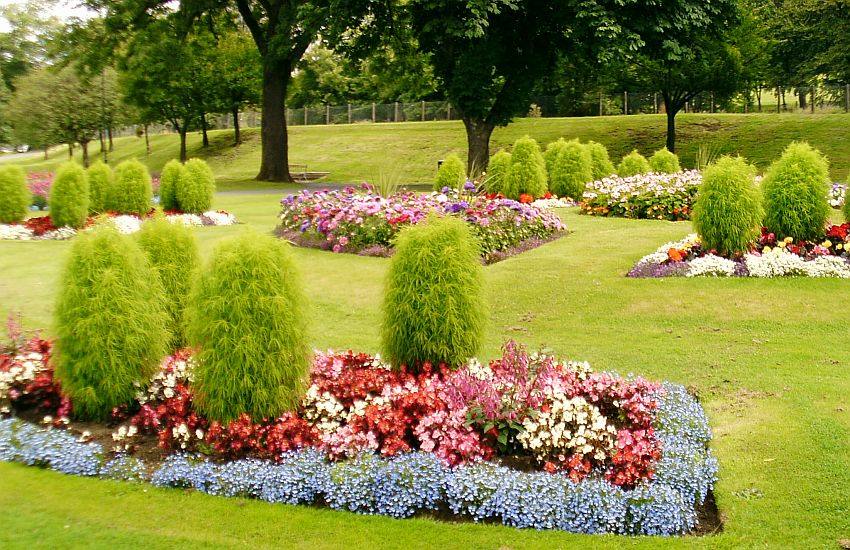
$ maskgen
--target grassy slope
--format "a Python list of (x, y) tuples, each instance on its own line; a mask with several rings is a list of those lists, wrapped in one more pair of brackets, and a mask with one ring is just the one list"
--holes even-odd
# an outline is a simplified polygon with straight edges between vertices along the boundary
[[(430, 183), (434, 178), (437, 160), (452, 152), (465, 156), (466, 142), (462, 122), (441, 122), (290, 127), (290, 163), (307, 163), (310, 170), (331, 172), (328, 181), (354, 183), (375, 178), (381, 173), (398, 173), (403, 183)], [(760, 114), (730, 115), (679, 114), (678, 119), (678, 147), (684, 166), (692, 166), (701, 143), (718, 153), (743, 155), (762, 169), (779, 156), (784, 147), (793, 140), (807, 140), (831, 158), (833, 179), (845, 181), (850, 171), (850, 155), (842, 144), (850, 140), (850, 115)], [(491, 144), (491, 153), (508, 146), (526, 133), (544, 144), (562, 137), (597, 140), (607, 146), (615, 162), (634, 148), (648, 155), (665, 144), (665, 118), (661, 115), (623, 116), (574, 118), (520, 119), (506, 127), (495, 130)], [(218, 176), (220, 189), (241, 189), (258, 187), (252, 180), (259, 166), (259, 130), (246, 130), (246, 142), (237, 150), (231, 146), (231, 131), (213, 132), (211, 149), (201, 150), (199, 134), (189, 135), (189, 155), (207, 158)], [(130, 157), (141, 157), (157, 172), (167, 160), (178, 155), (178, 140), (176, 135), (151, 136), (153, 155), (144, 158), (144, 140), (132, 137), (116, 140), (116, 150), (110, 157), (111, 164)], [(53, 168), (68, 157), (64, 150), (58, 150), (46, 162), (37, 157), (21, 162), (31, 170)], [(275, 185), (259, 184), (267, 189)]]
[[(722, 534), (706, 538), (665, 539), (579, 536), (569, 534), (514, 530), (495, 526), (441, 524), (426, 520), (396, 520), (206, 496), (187, 492), (69, 477), (16, 465), (0, 465), (0, 547), (143, 547), (428, 548), (565, 548), (569, 547), (834, 548), (838, 539), (850, 538), (850, 415), (848, 408), (850, 349), (843, 344), (846, 315), (836, 298), (846, 293), (846, 281), (803, 279), (759, 280), (684, 279), (630, 280), (622, 276), (641, 255), (690, 231), (690, 224), (585, 217), (563, 212), (573, 235), (485, 269), (491, 317), (481, 357), (495, 357), (504, 338), (515, 338), (534, 347), (545, 344), (564, 357), (589, 360), (596, 367), (685, 383), (701, 394), (715, 431), (714, 445), (722, 467), (716, 497), (727, 524)], [(388, 261), (297, 249), (311, 301), (312, 344), (319, 348), (378, 351), (381, 285)], [(12, 309), (22, 309), (28, 326), (48, 327), (57, 271), (70, 243), (0, 243), (0, 316)], [(273, 227), (277, 195), (218, 196), (217, 204), (264, 231)], [(238, 232), (239, 228), (198, 228), (205, 257), (216, 241)]]

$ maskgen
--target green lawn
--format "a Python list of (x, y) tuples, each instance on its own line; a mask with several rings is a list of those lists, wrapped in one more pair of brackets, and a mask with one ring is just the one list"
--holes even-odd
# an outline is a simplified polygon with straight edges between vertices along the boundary
[[(640, 256), (691, 231), (690, 224), (586, 217), (573, 210), (560, 211), (573, 234), (485, 269), (491, 317), (480, 357), (494, 358), (505, 338), (514, 338), (533, 347), (548, 346), (562, 357), (590, 361), (593, 367), (684, 383), (700, 394), (715, 432), (714, 447), (722, 468), (715, 496), (726, 523), (721, 534), (700, 538), (631, 538), (514, 530), (494, 525), (450, 524), (421, 519), (400, 520), (207, 496), (180, 490), (162, 490), (140, 485), (76, 478), (16, 465), (0, 464), (0, 547), (269, 548), (669, 548), (837, 548), (837, 540), (850, 538), (850, 350), (845, 343), (847, 281), (804, 279), (758, 280), (687, 279), (631, 280), (623, 276)], [(312, 344), (319, 349), (378, 351), (381, 287), (389, 260), (296, 249), (309, 294)], [(59, 270), (70, 242), (0, 242), (0, 316), (19, 309), (28, 327), (48, 329)], [(274, 227), (278, 195), (218, 195), (215, 206), (234, 212), (243, 221), (266, 232)], [(241, 227), (197, 228), (205, 257), (217, 241), (242, 231)]]
[[(290, 163), (307, 164), (309, 170), (331, 172), (326, 181), (348, 183), (374, 180), (383, 174), (398, 174), (402, 183), (433, 183), (437, 160), (451, 153), (466, 156), (466, 140), (462, 122), (453, 121), (294, 127), (290, 128)], [(850, 171), (850, 156), (845, 145), (850, 139), (850, 114), (679, 114), (677, 118), (678, 151), (683, 165), (690, 168), (701, 145), (716, 153), (742, 155), (763, 169), (778, 157), (784, 147), (794, 140), (807, 140), (832, 160), (832, 178), (845, 182)], [(607, 146), (615, 163), (634, 148), (647, 155), (665, 145), (666, 118), (662, 115), (631, 115), (606, 117), (521, 119), (494, 132), (491, 144), (491, 155), (527, 133), (544, 145), (561, 137), (598, 141)], [(189, 154), (207, 159), (217, 175), (219, 190), (277, 188), (274, 184), (259, 184), (252, 180), (259, 168), (260, 154), (259, 129), (244, 131), (245, 143), (238, 148), (232, 147), (232, 132), (223, 130), (211, 132), (211, 148), (201, 149), (199, 133), (189, 135)], [(109, 157), (110, 163), (137, 156), (158, 172), (166, 161), (178, 156), (179, 142), (177, 135), (151, 136), (152, 154), (146, 157), (143, 138), (117, 138), (115, 151)], [(45, 162), (40, 155), (18, 161), (29, 170), (53, 169), (68, 158), (66, 149), (51, 150), (51, 158)], [(92, 158), (99, 158), (98, 147), (95, 143), (92, 147)]]

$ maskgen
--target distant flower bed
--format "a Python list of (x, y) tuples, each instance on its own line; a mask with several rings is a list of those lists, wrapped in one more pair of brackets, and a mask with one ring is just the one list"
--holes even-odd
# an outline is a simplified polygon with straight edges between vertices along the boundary
[[(63, 240), (71, 238), (77, 234), (77, 230), (67, 227), (56, 228), (53, 224), (50, 216), (41, 216), (28, 219), (21, 224), (0, 224), (0, 240)], [(179, 223), (192, 226), (216, 226), (233, 225), (238, 222), (232, 214), (225, 211), (208, 211), (200, 215), (175, 212), (165, 212), (165, 218), (173, 223)], [(109, 213), (101, 216), (116, 226), (119, 232), (126, 234), (136, 233), (145, 219), (138, 216)], [(87, 226), (92, 226), (97, 218), (90, 218), (87, 222)], [(150, 216), (154, 213), (152, 209)]]
[[(298, 411), (255, 423), (246, 415), (226, 425), (206, 421), (192, 407), (192, 357), (184, 352), (168, 358), (150, 381), (140, 385), (134, 405), (113, 410), (113, 434), (96, 437), (67, 420), (74, 407), (54, 383), (49, 363), (50, 343), (36, 338), (12, 353), (0, 354), (0, 406), (3, 412), (43, 417), (44, 429), (13, 418), (0, 420), (0, 460), (35, 464), (72, 474), (147, 481), (159, 486), (188, 487), (216, 495), (239, 495), (292, 504), (324, 503), (335, 509), (407, 517), (422, 511), (445, 510), (476, 521), (495, 519), (511, 526), (569, 530), (574, 532), (671, 535), (689, 532), (697, 525), (696, 507), (705, 501), (716, 479), (717, 464), (708, 448), (711, 434), (704, 411), (683, 387), (592, 372), (586, 363), (565, 363), (546, 355), (531, 354), (509, 341), (503, 357), (485, 366), (473, 361), (455, 371), (425, 364), (418, 374), (391, 369), (377, 358), (361, 354), (316, 354), (309, 389)], [(161, 462), (145, 464), (132, 454), (148, 438), (167, 451)]]
[(300, 245), (356, 254), (384, 256), (390, 255), (393, 238), (405, 226), (418, 223), (432, 213), (460, 217), (469, 223), (480, 243), (483, 257), (488, 264), (497, 261), (512, 251), (535, 246), (562, 235), (565, 231), (565, 227), (558, 216), (542, 208), (507, 199), (490, 199), (470, 192), (447, 190), (443, 193), (419, 194), (408, 192), (394, 194), (386, 198), (371, 192), (360, 192), (351, 187), (341, 191), (304, 192), (283, 198), (277, 234)]
[(643, 219), (656, 219), (678, 221), (690, 219), (691, 212), (698, 188), (702, 181), (701, 173), (695, 169), (671, 174), (645, 174), (622, 178), (614, 176), (589, 183), (582, 197), (581, 212), (589, 215), (616, 216)]
[(629, 277), (708, 276), (770, 277), (795, 276), (850, 278), (850, 223), (829, 226), (823, 239), (818, 242), (804, 241), (795, 241), (789, 237), (783, 240), (777, 240), (775, 235), (765, 230), (751, 252), (734, 258), (725, 258), (703, 249), (697, 235), (692, 234), (679, 241), (668, 243), (660, 247), (653, 253), (641, 258), (628, 274)]
[(828, 196), (828, 200), (831, 207), (838, 209), (842, 208), (845, 202), (846, 192), (848, 186), (840, 183), (833, 183), (831, 186)]

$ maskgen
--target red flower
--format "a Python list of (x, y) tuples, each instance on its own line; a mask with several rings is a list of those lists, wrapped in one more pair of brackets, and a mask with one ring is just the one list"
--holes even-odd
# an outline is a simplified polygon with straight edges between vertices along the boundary
[(532, 203), (534, 199), (532, 195), (525, 193), (524, 193), (519, 196), (519, 202), (521, 203), (528, 204)]

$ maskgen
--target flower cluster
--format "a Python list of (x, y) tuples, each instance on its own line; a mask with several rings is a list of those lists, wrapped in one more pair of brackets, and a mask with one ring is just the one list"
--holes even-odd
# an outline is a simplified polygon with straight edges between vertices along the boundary
[(644, 174), (624, 178), (610, 177), (587, 184), (580, 206), (582, 213), (591, 215), (614, 216), (643, 219), (656, 219), (678, 221), (690, 219), (691, 211), (702, 177), (699, 171), (691, 170), (670, 174)]
[(842, 208), (844, 204), (847, 188), (849, 186), (839, 183), (832, 184), (828, 193), (827, 198), (831, 207), (838, 209)]
[(0, 414), (10, 414), (13, 409), (32, 409), (42, 414), (50, 414), (50, 422), (53, 422), (53, 416), (57, 417), (57, 424), (64, 424), (70, 411), (70, 401), (62, 396), (58, 384), (54, 382), (52, 369), (49, 365), (50, 343), (37, 337), (33, 338), (11, 353), (0, 353)]
[(32, 205), (40, 210), (44, 210), (47, 206), (54, 177), (54, 173), (50, 172), (31, 172), (27, 174), (27, 186), (32, 194), (33, 200)]
[(463, 190), (445, 190), (441, 193), (419, 194), (408, 192), (398, 193), (385, 198), (368, 190), (364, 193), (347, 186), (343, 191), (304, 192), (283, 198), (278, 234), (300, 245), (328, 249), (333, 251), (374, 255), (389, 255), (394, 237), (405, 226), (421, 222), (430, 214), (458, 216), (468, 222), (480, 242), (484, 260), (489, 263), (501, 252), (514, 248), (526, 241), (535, 239), (544, 242), (560, 234), (566, 229), (558, 216), (538, 207), (507, 199), (491, 199)]

